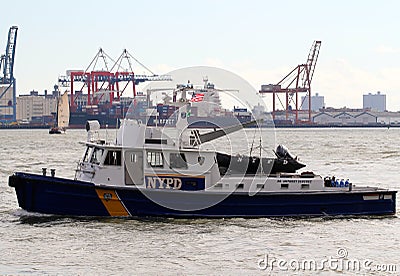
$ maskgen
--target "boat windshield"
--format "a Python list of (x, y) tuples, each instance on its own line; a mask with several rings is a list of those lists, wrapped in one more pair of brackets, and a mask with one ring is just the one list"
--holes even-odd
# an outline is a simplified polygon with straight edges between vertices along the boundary
[(86, 149), (85, 153), (83, 157), (83, 162), (87, 162), (89, 161), (89, 157), (93, 154), (92, 153), (94, 147), (92, 146), (88, 146)]
[(104, 149), (96, 147), (94, 147), (92, 153), (90, 161), (90, 163), (96, 164), (100, 164), (103, 155)]

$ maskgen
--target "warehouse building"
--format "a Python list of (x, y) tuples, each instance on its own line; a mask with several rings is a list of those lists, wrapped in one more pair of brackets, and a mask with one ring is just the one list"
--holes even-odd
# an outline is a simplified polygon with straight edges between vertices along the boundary
[(320, 125), (333, 125), (331, 126), (340, 125), (372, 125), (377, 124), (377, 116), (374, 115), (368, 112), (356, 113), (342, 112), (335, 114), (328, 113), (322, 112), (313, 117), (313, 123)]

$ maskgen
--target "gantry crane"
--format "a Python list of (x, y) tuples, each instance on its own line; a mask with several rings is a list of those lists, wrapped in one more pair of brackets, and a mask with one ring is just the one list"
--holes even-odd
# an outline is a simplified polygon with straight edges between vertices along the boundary
[[(0, 122), (7, 122), (16, 121), (16, 81), (13, 73), (15, 56), (15, 52), (17, 36), (18, 26), (12, 26), (9, 30), (7, 43), (6, 48), (6, 53), (3, 55), (1, 55), (0, 62), (0, 113)], [(8, 111), (12, 108), (12, 115)]]
[[(321, 41), (314, 41), (307, 58), (307, 62), (305, 64), (301, 64), (297, 66), (281, 80), (277, 84), (263, 85), (261, 90), (258, 92), (261, 94), (272, 94), (273, 98), (273, 107), (272, 116), (274, 120), (278, 111), (276, 107), (276, 100), (277, 98), (285, 112), (286, 121), (288, 121), (290, 112), (295, 114), (295, 123), (303, 122), (307, 123), (311, 123), (311, 83), (314, 73), (321, 45)], [(308, 121), (299, 121), (299, 112), (301, 107), (303, 112), (308, 112)], [(308, 101), (308, 108), (304, 108), (303, 103), (299, 101), (299, 93), (304, 93), (305, 97), (302, 99)], [(285, 104), (283, 104), (278, 94), (285, 94)], [(291, 106), (293, 103), (294, 107)]]
[[(157, 75), (137, 60), (125, 49), (123, 51), (119, 58), (115, 61), (100, 48), (100, 49), (85, 71), (70, 71), (69, 75), (59, 77), (59, 82), (60, 86), (68, 87), (69, 85), (71, 91), (70, 98), (71, 111), (75, 111), (76, 108), (74, 92), (74, 85), (77, 81), (83, 83), (82, 87), (78, 91), (86, 90), (88, 96), (87, 105), (96, 105), (100, 102), (104, 95), (108, 94), (109, 98), (108, 102), (111, 107), (114, 99), (118, 101), (130, 83), (132, 87), (133, 96), (136, 97), (136, 85), (142, 82), (149, 81), (170, 81), (172, 76), (166, 75)], [(148, 71), (149, 71), (151, 75), (138, 75), (134, 74), (131, 62), (131, 58)], [(103, 62), (103, 66), (102, 70), (96, 70), (99, 60)], [(121, 63), (126, 60), (129, 68), (124, 68)], [(110, 62), (114, 63), (111, 67), (107, 66)]]

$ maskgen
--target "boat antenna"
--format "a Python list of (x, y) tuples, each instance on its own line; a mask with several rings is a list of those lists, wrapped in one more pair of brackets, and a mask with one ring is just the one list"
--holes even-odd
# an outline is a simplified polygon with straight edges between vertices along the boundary
[(208, 80), (208, 76), (203, 76), (204, 88), (205, 89), (207, 89)]
[(119, 119), (117, 116), (116, 121), (116, 127), (115, 131), (116, 129), (115, 138), (117, 142), (118, 128)]
[(108, 137), (108, 124), (105, 125), (106, 129), (106, 138), (105, 141), (107, 145)]
[[(260, 134), (259, 141), (259, 145), (255, 147), (254, 148), (255, 149), (259, 149), (260, 159), (260, 173), (263, 173), (262, 155), (263, 150), (265, 151), (267, 150), (263, 147), (262, 142), (262, 137)], [(251, 157), (252, 149), (253, 151), (253, 146), (255, 138), (253, 136), (252, 148), (251, 146), (250, 155)]]
[(249, 156), (251, 156), (253, 149), (254, 143), (256, 132), (255, 130), (253, 137), (252, 144), (250, 149), (250, 153)]

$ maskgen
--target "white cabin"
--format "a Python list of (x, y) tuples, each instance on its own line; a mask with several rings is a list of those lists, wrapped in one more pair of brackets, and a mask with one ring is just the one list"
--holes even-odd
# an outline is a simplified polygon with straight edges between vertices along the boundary
[(124, 120), (118, 132), (115, 143), (110, 143), (100, 140), (94, 140), (93, 135), (89, 135), (85, 153), (77, 168), (75, 178), (82, 181), (94, 183), (98, 185), (129, 187), (141, 189), (168, 189), (186, 191), (223, 192), (244, 192), (248, 193), (257, 192), (289, 192), (320, 191), (326, 189), (337, 189), (341, 187), (327, 187), (321, 176), (308, 173), (304, 174), (292, 173), (276, 173), (272, 174), (260, 173), (239, 175), (228, 172), (222, 174), (217, 161), (217, 153), (213, 151), (201, 150), (196, 146), (190, 144), (193, 138), (181, 132), (177, 138), (173, 139), (163, 134), (158, 128), (148, 127), (134, 120)]

